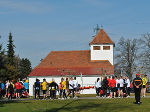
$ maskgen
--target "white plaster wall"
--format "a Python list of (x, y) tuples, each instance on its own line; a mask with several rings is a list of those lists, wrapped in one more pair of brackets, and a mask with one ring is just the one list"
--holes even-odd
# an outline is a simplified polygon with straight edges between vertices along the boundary
[[(91, 60), (109, 60), (112, 65), (113, 65), (113, 45), (109, 45), (108, 44), (104, 45), (91, 45), (90, 50), (91, 48)], [(93, 50), (93, 46), (99, 46), (102, 48), (99, 50)], [(103, 46), (110, 46), (110, 50), (103, 50)]]
[[(37, 78), (41, 81), (39, 82), (43, 82), (43, 79), (45, 78), (48, 83), (53, 79), (51, 78), (54, 78), (57, 84), (59, 84), (61, 80), (62, 77), (33, 77), (29, 77), (29, 95), (32, 96), (33, 96), (33, 86), (36, 80), (36, 78)], [(96, 81), (98, 77), (94, 76), (95, 77), (84, 77), (83, 75), (82, 79), (83, 77), (83, 88), (85, 86), (86, 87), (91, 86), (95, 86), (95, 81)], [(96, 88), (92, 89), (87, 89), (81, 90), (81, 92), (79, 93), (84, 94), (96, 94), (95, 89)], [(78, 77), (76, 77), (76, 78), (78, 82), (81, 86), (82, 88), (82, 81), (80, 76)], [(65, 76), (64, 78), (66, 78)]]

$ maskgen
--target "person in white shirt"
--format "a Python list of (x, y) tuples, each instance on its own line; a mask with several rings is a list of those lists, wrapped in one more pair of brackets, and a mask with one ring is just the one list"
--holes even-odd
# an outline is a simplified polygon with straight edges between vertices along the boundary
[(98, 77), (97, 80), (95, 83), (96, 92), (97, 96), (95, 97), (98, 97), (100, 92), (100, 85), (101, 87), (100, 79)]
[(123, 87), (124, 83), (122, 75), (120, 78), (120, 93), (123, 97)]
[(128, 77), (126, 77), (127, 89), (127, 94), (129, 98), (130, 96), (130, 88), (131, 90), (130, 85), (130, 81)]
[(74, 96), (74, 87), (73, 78), (71, 76), (69, 83), (69, 94), (68, 92), (67, 99), (68, 97), (72, 92), (72, 94), (73, 98)]
[(6, 92), (5, 97), (8, 97), (8, 92), (9, 94), (8, 88), (10, 84), (9, 81), (10, 80), (6, 81), (5, 88), (6, 88)]
[(73, 84), (73, 88), (74, 86), (73, 90), (75, 95), (75, 99), (77, 97), (77, 93), (78, 81), (77, 82), (76, 77), (74, 77)]
[(116, 95), (118, 91), (118, 96), (120, 99), (120, 80), (121, 79), (117, 78), (117, 76), (115, 76), (116, 84)]

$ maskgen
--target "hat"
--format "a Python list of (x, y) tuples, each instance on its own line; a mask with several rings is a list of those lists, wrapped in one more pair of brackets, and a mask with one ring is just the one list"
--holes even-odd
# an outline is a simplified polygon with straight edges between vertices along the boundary
[(137, 73), (136, 76), (137, 76), (141, 75)]

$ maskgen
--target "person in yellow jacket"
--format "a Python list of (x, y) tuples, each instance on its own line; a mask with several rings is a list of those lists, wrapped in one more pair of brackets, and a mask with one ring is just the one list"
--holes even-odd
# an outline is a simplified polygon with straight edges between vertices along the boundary
[(43, 93), (43, 99), (46, 99), (46, 91), (47, 91), (46, 87), (47, 83), (46, 84), (46, 79), (43, 79), (42, 87)]
[[(52, 95), (51, 87), (49, 85), (49, 88), (50, 100)], [(54, 81), (50, 81), (50, 85), (52, 82)], [(52, 80), (53, 80), (53, 79), (52, 78)]]
[(64, 78), (62, 78), (62, 85), (63, 95), (63, 99), (66, 99), (66, 80), (65, 82)]
[(147, 83), (147, 75), (143, 75), (145, 76), (142, 78), (143, 85), (142, 86), (142, 92), (144, 98), (145, 96)]

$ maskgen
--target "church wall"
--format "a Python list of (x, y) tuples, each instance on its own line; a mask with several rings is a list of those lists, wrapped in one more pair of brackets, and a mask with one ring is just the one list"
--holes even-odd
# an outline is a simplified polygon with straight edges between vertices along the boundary
[[(33, 86), (36, 80), (36, 78), (37, 78), (41, 81), (39, 82), (43, 82), (43, 79), (45, 78), (48, 83), (51, 83), (49, 82), (53, 79), (51, 78), (54, 78), (56, 83), (59, 84), (61, 80), (62, 77), (61, 76), (60, 77), (48, 76), (46, 77), (33, 77), (29, 77), (29, 95), (32, 96), (34, 95), (33, 90)], [(95, 81), (96, 81), (98, 77), (101, 79), (100, 76), (85, 76), (83, 74), (82, 80), (83, 78), (83, 87), (86, 86), (84, 87), (95, 86)], [(79, 93), (84, 94), (96, 94), (94, 87), (93, 89), (87, 89), (81, 90), (81, 92)], [(81, 76), (77, 76), (76, 79), (81, 86), (82, 88), (82, 83)], [(63, 77), (64, 78), (66, 79), (66, 77)]]

